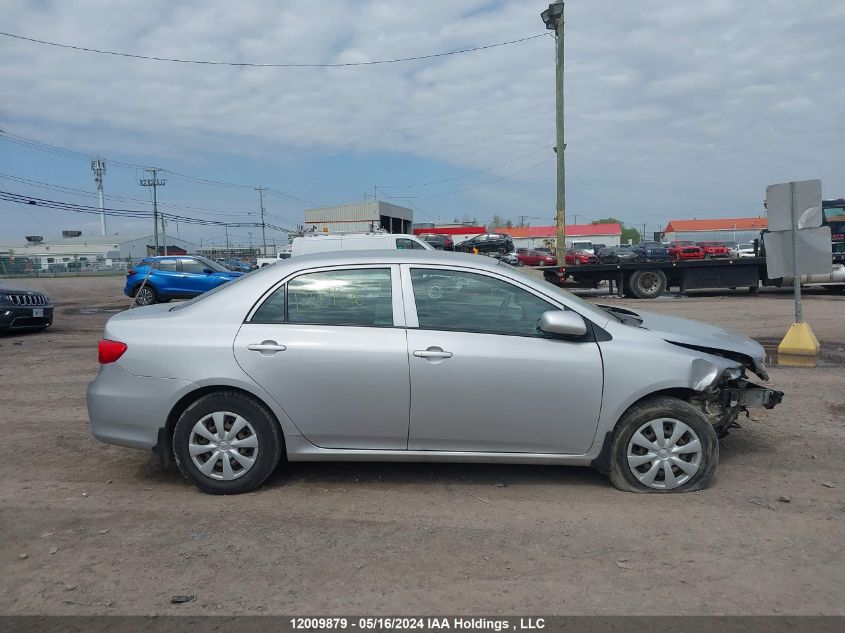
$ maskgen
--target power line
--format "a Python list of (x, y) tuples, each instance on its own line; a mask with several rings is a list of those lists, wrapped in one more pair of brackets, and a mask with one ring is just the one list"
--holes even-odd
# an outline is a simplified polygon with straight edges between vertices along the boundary
[(381, 190), (386, 189), (409, 188), (422, 187), (450, 182), (466, 178), (483, 173), (488, 172), (507, 165), (517, 162), (542, 151), (552, 148), (552, 144), (536, 149), (528, 153), (497, 164), (490, 167), (450, 178), (422, 183), (402, 185), (394, 185), (388, 186), (378, 185), (377, 188)]
[[(90, 161), (92, 156), (11, 133), (0, 129), (0, 139), (26, 147), (55, 154), (68, 158)], [(164, 168), (156, 168), (170, 177), (205, 185), (247, 190), (253, 189), (255, 185), (229, 182), (194, 176)], [(268, 192), (285, 199), (316, 207), (321, 204), (294, 196), (278, 189), (268, 188)], [(116, 160), (108, 159), (110, 165), (137, 170), (147, 169), (148, 166)]]
[(401, 200), (405, 199), (410, 200), (424, 198), (430, 198), (456, 194), (476, 189), (500, 182), (540, 166), (552, 160), (555, 157), (551, 157), (507, 175), (482, 183), (456, 190), (434, 194), (411, 196), (384, 196), (388, 198)]
[[(99, 206), (84, 205), (34, 197), (0, 190), (0, 201), (6, 201), (26, 205), (62, 211), (89, 214), (101, 214)], [(170, 221), (202, 226), (243, 227), (261, 227), (259, 222), (231, 222), (160, 212), (159, 214)], [(112, 208), (106, 207), (101, 211), (109, 216), (136, 219), (149, 219), (153, 217), (153, 212), (144, 210)], [(287, 232), (290, 230), (274, 224), (267, 223), (266, 227), (276, 231)]]
[(268, 63), (234, 62), (184, 59), (153, 56), (127, 53), (60, 43), (4, 32), (0, 32), (2, 36), (44, 45), (92, 53), (144, 60), (188, 64), (240, 67), (299, 68), (332, 68), (379, 65), (422, 60), (442, 57), (485, 50), (524, 42), (546, 36), (546, 32), (517, 39), (479, 46), (418, 56), (378, 60), (363, 62), (329, 63)]

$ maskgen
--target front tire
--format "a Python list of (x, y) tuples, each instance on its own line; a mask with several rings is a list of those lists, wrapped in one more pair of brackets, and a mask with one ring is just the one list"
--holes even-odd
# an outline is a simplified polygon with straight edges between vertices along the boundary
[(670, 493), (700, 490), (708, 485), (718, 463), (719, 450), (716, 432), (704, 413), (686, 401), (674, 397), (660, 396), (645, 401), (630, 408), (618, 423), (611, 448), (610, 479), (614, 486), (623, 491), (645, 493)]
[(180, 417), (174, 430), (173, 449), (175, 460), (183, 475), (204, 492), (212, 494), (236, 494), (251, 491), (263, 484), (279, 463), (283, 450), (283, 438), (280, 426), (273, 416), (262, 404), (240, 392), (220, 391), (203, 396), (187, 408)]

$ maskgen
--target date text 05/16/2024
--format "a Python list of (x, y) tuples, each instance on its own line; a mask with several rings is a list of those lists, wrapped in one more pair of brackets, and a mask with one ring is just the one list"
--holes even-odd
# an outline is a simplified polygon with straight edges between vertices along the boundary
[(393, 629), (398, 630), (450, 630), (473, 631), (540, 630), (545, 628), (544, 618), (519, 618), (514, 621), (476, 617), (367, 617), (355, 618), (333, 617), (294, 617), (289, 621), (293, 630), (342, 630), (346, 629), (375, 630)]

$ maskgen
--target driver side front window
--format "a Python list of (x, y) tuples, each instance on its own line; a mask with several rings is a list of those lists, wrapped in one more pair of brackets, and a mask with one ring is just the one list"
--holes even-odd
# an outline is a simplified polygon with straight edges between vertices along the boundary
[(414, 268), (410, 271), (420, 329), (443, 330), (540, 337), (544, 335), (537, 326), (543, 312), (560, 309), (531, 293), (505, 281), (479, 274), (456, 271)]

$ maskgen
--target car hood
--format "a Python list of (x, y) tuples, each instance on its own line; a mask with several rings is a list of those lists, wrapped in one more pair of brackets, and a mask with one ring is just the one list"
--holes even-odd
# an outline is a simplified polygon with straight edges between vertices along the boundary
[(712, 354), (737, 360), (742, 359), (747, 366), (762, 379), (767, 380), (768, 376), (765, 370), (765, 350), (759, 343), (737, 332), (701, 322), (644, 311), (627, 309), (614, 306), (598, 306), (619, 313), (630, 314), (641, 321), (641, 326), (651, 331), (670, 343)]

